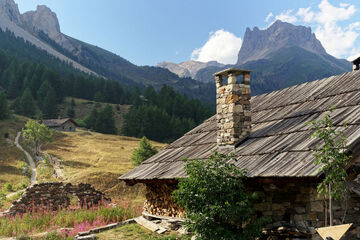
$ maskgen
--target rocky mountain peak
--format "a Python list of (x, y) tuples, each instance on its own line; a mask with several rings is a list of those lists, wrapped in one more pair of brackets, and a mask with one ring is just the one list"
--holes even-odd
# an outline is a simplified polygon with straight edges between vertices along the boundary
[(201, 80), (196, 78), (197, 74), (201, 69), (212, 66), (221, 67), (225, 65), (220, 63), (216, 61), (203, 62), (192, 60), (190, 60), (186, 62), (182, 62), (178, 64), (170, 62), (161, 62), (156, 65), (159, 67), (165, 68), (181, 77), (190, 77), (197, 80)]
[(297, 46), (312, 52), (320, 54), (327, 54), (320, 42), (312, 32), (310, 27), (298, 26), (277, 20), (268, 28), (264, 30), (260, 30), (257, 26), (252, 31), (249, 27), (246, 30), (242, 46), (238, 55), (238, 60), (237, 64), (242, 64), (246, 62), (262, 59), (266, 59), (271, 53), (281, 48), (289, 46)]
[(50, 10), (47, 6), (43, 5), (39, 5), (35, 11), (31, 11), (27, 12), (22, 15), (23, 17), (24, 24), (36, 31), (42, 31), (48, 35), (51, 39), (55, 39), (61, 34), (59, 22), (57, 17), (55, 13)]
[(19, 24), (21, 23), (21, 16), (19, 11), (18, 6), (14, 1), (15, 0), (0, 0), (0, 20), (3, 20), (4, 17), (7, 20), (9, 20), (14, 23)]

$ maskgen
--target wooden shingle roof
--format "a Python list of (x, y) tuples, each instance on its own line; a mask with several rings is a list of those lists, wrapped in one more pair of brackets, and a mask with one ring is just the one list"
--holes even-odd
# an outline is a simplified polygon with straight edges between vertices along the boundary
[[(319, 141), (313, 138), (309, 138), (313, 131), (307, 123), (312, 120), (322, 118), (332, 105), (336, 107), (331, 115), (335, 124), (342, 128), (343, 123), (347, 120), (347, 126), (343, 130), (348, 139), (349, 146), (354, 147), (360, 139), (360, 70), (319, 80), (256, 96), (251, 98), (252, 124), (252, 131), (249, 137), (237, 146), (234, 151), (237, 159), (237, 167), (247, 169), (249, 177), (313, 177), (318, 175), (320, 167), (313, 164), (314, 159), (312, 150)], [(184, 166), (183, 158), (198, 159), (207, 159), (215, 149), (220, 152), (230, 153), (223, 150), (219, 150), (216, 143), (216, 133), (217, 129), (216, 116), (213, 116), (200, 125), (177, 140), (133, 170), (119, 178), (123, 180), (139, 181), (159, 179), (170, 179), (186, 177), (183, 166)]]
[(64, 118), (62, 119), (48, 119), (40, 121), (40, 122), (46, 126), (51, 128), (52, 127), (59, 127), (63, 125), (65, 123), (69, 121), (71, 121), (76, 127), (77, 125), (75, 121), (74, 121), (70, 118)]

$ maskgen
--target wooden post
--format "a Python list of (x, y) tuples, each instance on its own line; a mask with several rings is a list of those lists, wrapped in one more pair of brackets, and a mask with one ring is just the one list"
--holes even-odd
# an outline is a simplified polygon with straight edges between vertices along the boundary
[(325, 214), (325, 221), (324, 226), (327, 227), (328, 225), (328, 210), (327, 201), (324, 195), (325, 210), (324, 212)]
[(331, 188), (331, 182), (329, 185), (329, 206), (330, 222), (330, 226), (333, 226), (333, 218), (332, 203)]

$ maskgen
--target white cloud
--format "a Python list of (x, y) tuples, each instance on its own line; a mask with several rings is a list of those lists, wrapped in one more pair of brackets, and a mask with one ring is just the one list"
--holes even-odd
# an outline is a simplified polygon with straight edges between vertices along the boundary
[(272, 17), (274, 16), (272, 12), (270, 12), (265, 19), (265, 22), (269, 22)]
[(293, 12), (295, 10), (291, 9), (289, 10), (287, 10), (283, 12), (276, 16), (275, 17), (276, 20), (280, 20), (284, 22), (293, 23), (297, 21), (297, 18)]
[(299, 8), (298, 12), (295, 14), (302, 18), (304, 22), (310, 22), (314, 19), (315, 13), (311, 11), (310, 12), (310, 7), (306, 8)]
[(215, 32), (208, 33), (210, 36), (208, 41), (200, 48), (196, 49), (192, 52), (191, 59), (194, 60), (204, 62), (213, 61), (217, 61), (221, 63), (228, 64), (233, 64), (237, 62), (238, 53), (242, 44), (242, 38), (238, 37), (232, 33), (222, 29)]
[(360, 33), (360, 22), (355, 22), (344, 24), (343, 21), (347, 21), (351, 19), (357, 11), (356, 7), (353, 5), (345, 3), (339, 3), (339, 6), (333, 5), (326, 0), (321, 0), (317, 7), (319, 8), (315, 10), (310, 7), (304, 8), (300, 8), (296, 11), (292, 9), (284, 11), (275, 17), (275, 19), (279, 19), (286, 22), (304, 24), (304, 23), (313, 27), (315, 35), (320, 41), (328, 53), (336, 57), (347, 57), (350, 55), (355, 55), (360, 48), (355, 46)]

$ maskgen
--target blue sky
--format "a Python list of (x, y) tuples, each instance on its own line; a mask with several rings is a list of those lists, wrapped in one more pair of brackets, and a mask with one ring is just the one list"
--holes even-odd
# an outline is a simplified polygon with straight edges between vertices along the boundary
[(111, 51), (138, 65), (154, 65), (162, 61), (180, 62), (192, 59), (203, 61), (215, 60), (225, 63), (234, 63), (247, 26), (251, 28), (257, 26), (262, 29), (270, 25), (276, 18), (298, 25), (310, 26), (329, 53), (337, 57), (346, 58), (360, 53), (360, 2), (356, 0), (345, 0), (341, 1), (325, 0), (308, 1), (302, 0), (293, 1), (285, 0), (270, 1), (266, 0), (259, 1), (227, 0), (216, 1), (210, 0), (92, 0), (15, 0), (21, 12), (35, 9), (37, 5), (46, 5), (57, 14), (62, 32), (68, 35)]

